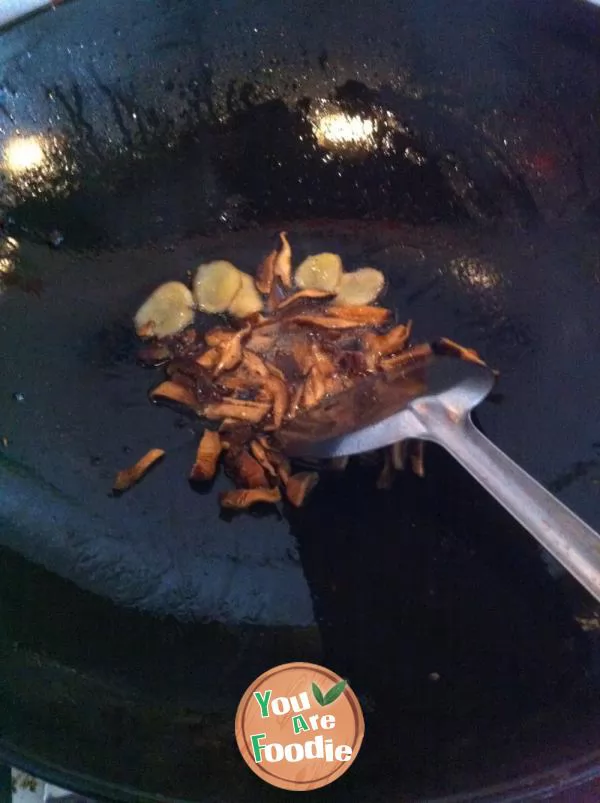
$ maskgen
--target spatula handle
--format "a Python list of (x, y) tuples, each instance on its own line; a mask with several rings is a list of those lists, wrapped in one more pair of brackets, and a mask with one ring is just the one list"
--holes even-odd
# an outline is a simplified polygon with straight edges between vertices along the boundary
[(485, 488), (522, 524), (557, 561), (581, 583), (596, 600), (600, 601), (600, 535), (564, 505), (477, 430), (469, 417), (454, 421), (444, 406), (427, 405), (428, 409), (423, 416), (431, 439), (448, 450), (479, 483)]

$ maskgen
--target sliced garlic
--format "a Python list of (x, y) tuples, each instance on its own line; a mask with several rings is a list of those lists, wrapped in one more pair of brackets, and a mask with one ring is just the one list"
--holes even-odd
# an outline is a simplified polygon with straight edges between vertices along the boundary
[(226, 311), (242, 284), (242, 273), (232, 263), (222, 260), (218, 260), (200, 265), (197, 269), (193, 284), (194, 297), (200, 310), (209, 313), (220, 313)]
[(371, 268), (363, 268), (353, 272), (344, 274), (341, 279), (336, 298), (334, 302), (336, 305), (359, 306), (368, 305), (375, 301), (383, 290), (385, 285), (385, 279), (381, 271)]
[(156, 337), (160, 338), (173, 335), (189, 326), (193, 322), (194, 314), (194, 300), (191, 292), (182, 282), (172, 281), (163, 284), (156, 288), (135, 314), (134, 323), (136, 331), (140, 337)]
[(243, 319), (259, 312), (263, 309), (263, 301), (256, 288), (255, 282), (250, 275), (240, 272), (241, 284), (237, 292), (229, 304), (227, 310), (234, 317)]
[(337, 290), (341, 280), (343, 271), (341, 258), (337, 254), (329, 253), (323, 253), (310, 256), (301, 263), (296, 272), (295, 277), (295, 284), (302, 289), (317, 289), (332, 292)]

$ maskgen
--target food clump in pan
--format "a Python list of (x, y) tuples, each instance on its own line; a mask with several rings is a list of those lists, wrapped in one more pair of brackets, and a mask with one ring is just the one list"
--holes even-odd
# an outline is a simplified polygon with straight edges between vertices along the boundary
[[(254, 276), (221, 259), (198, 266), (190, 288), (179, 282), (163, 283), (142, 305), (133, 319), (137, 334), (144, 341), (138, 356), (144, 364), (164, 368), (165, 376), (150, 393), (151, 401), (187, 408), (206, 423), (189, 479), (203, 484), (214, 479), (221, 463), (236, 487), (219, 496), (223, 508), (246, 509), (259, 502), (276, 503), (285, 497), (293, 506), (301, 506), (319, 480), (318, 471), (296, 471), (277, 444), (276, 433), (306, 411), (318, 411), (325, 402), (355, 388), (365, 377), (381, 375), (426, 362), (437, 344), (411, 344), (412, 322), (396, 323), (390, 310), (376, 303), (385, 291), (385, 275), (370, 266), (347, 273), (338, 254), (325, 253), (308, 256), (294, 271), (291, 247), (285, 233), (279, 234), (280, 244), (265, 257)], [(386, 451), (378, 487), (390, 487), (395, 472), (407, 466), (423, 476), (422, 442), (395, 445)], [(446, 339), (439, 342), (439, 349), (468, 360), (482, 362), (476, 353)], [(348, 461), (333, 460), (329, 467), (342, 470)], [(130, 471), (135, 482), (140, 472)], [(123, 491), (123, 471), (118, 488)]]

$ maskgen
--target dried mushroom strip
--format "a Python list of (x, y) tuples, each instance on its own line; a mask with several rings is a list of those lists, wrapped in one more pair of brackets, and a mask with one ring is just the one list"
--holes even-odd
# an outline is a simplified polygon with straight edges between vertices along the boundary
[(250, 444), (250, 450), (253, 456), (268, 475), (274, 478), (277, 477), (277, 471), (270, 461), (264, 445), (258, 440), (253, 440)]
[(113, 491), (121, 493), (127, 490), (135, 484), (149, 471), (151, 467), (161, 459), (165, 453), (162, 449), (155, 448), (150, 450), (132, 466), (117, 473), (113, 486)]
[(213, 479), (216, 473), (218, 461), (223, 447), (219, 433), (209, 430), (205, 430), (200, 441), (197, 452), (195, 462), (190, 473), (190, 479), (194, 481), (209, 481)]
[(195, 393), (192, 389), (181, 382), (177, 382), (172, 380), (166, 380), (150, 392), (151, 399), (170, 401), (195, 409), (199, 408), (198, 400)]
[(384, 460), (382, 469), (377, 480), (376, 487), (381, 490), (390, 490), (393, 485), (395, 477), (395, 468), (392, 455), (390, 450), (385, 449), (383, 459)]
[[(435, 353), (455, 356), (466, 361), (471, 362), (488, 368), (486, 363), (474, 349), (466, 348), (455, 342), (447, 338), (441, 338), (432, 345)], [(499, 376), (499, 370), (491, 369), (495, 377)]]
[(395, 470), (398, 471), (404, 470), (406, 455), (406, 442), (397, 442), (390, 447), (391, 459)]
[(363, 347), (365, 351), (375, 357), (380, 356), (385, 356), (397, 352), (401, 352), (406, 346), (409, 340), (412, 328), (412, 320), (406, 324), (396, 326), (385, 334), (378, 334), (374, 332), (367, 332), (364, 334)]
[(329, 462), (329, 468), (334, 471), (344, 472), (347, 467), (350, 459), (348, 455), (340, 457), (331, 458)]
[[(307, 257), (294, 271), (292, 250), (285, 232), (281, 232), (278, 245), (269, 252), (258, 267), (255, 278), (224, 259), (205, 263), (196, 270), (191, 290), (177, 282), (162, 284), (139, 310), (134, 319), (136, 331), (144, 343), (139, 356), (145, 365), (165, 365), (166, 378), (149, 393), (153, 402), (174, 402), (217, 428), (203, 431), (189, 478), (203, 483), (215, 477), (221, 464), (236, 488), (219, 496), (222, 507), (243, 510), (257, 503), (276, 503), (284, 498), (295, 507), (304, 504), (318, 481), (320, 470), (327, 467), (344, 471), (349, 458), (317, 463), (315, 470), (294, 472), (289, 460), (275, 444), (277, 432), (304, 411), (317, 410), (319, 428), (331, 426), (328, 417), (336, 414), (331, 404), (344, 391), (361, 388), (359, 383), (368, 376), (386, 381), (398, 374), (406, 377), (405, 392), (421, 392), (421, 386), (408, 369), (437, 352), (484, 364), (477, 353), (443, 337), (434, 344), (411, 344), (412, 322), (395, 324), (391, 310), (375, 303), (386, 287), (383, 273), (370, 267), (347, 273), (338, 254), (323, 253)], [(409, 468), (418, 476), (424, 476), (423, 442), (398, 443), (383, 451), (384, 461), (377, 487), (390, 488), (396, 472)], [(137, 481), (164, 452), (152, 449), (137, 465), (119, 474), (114, 486), (123, 489)], [(205, 319), (204, 333), (192, 327), (196, 309)], [(222, 317), (210, 326), (213, 313)]]
[(327, 315), (312, 315), (306, 314), (294, 316), (286, 321), (289, 323), (295, 324), (299, 326), (323, 329), (339, 330), (356, 329), (369, 324), (353, 320), (345, 319)]
[(219, 350), (219, 357), (213, 371), (213, 376), (216, 376), (225, 371), (229, 371), (237, 367), (242, 361), (242, 345), (243, 339), (249, 335), (251, 328), (248, 324), (245, 328), (234, 334), (226, 341), (222, 342), (220, 346), (216, 346)]
[(246, 509), (257, 503), (275, 503), (281, 500), (281, 494), (279, 488), (254, 488), (250, 489), (239, 489), (220, 493), (220, 502), (222, 507), (236, 509)]
[(366, 305), (356, 306), (348, 306), (339, 305), (330, 307), (325, 311), (328, 315), (336, 318), (354, 322), (363, 325), (379, 326), (385, 323), (390, 317), (390, 310), (380, 307)]
[(319, 481), (319, 477), (318, 472), (302, 472), (292, 475), (288, 480), (286, 488), (286, 492), (288, 499), (295, 507), (299, 507), (303, 505), (307, 497)]
[(292, 288), (292, 252), (285, 232), (280, 233), (281, 247), (275, 258), (274, 267), (274, 273), (276, 278), (280, 280), (282, 285), (287, 289)]
[(225, 459), (225, 464), (226, 472), (234, 481), (239, 486), (250, 489), (261, 488), (269, 488), (270, 484), (265, 471), (256, 458), (245, 448), (239, 448), (229, 451)]
[(219, 403), (210, 403), (205, 405), (202, 409), (201, 415), (211, 421), (221, 421), (225, 419), (232, 419), (257, 424), (265, 418), (270, 409), (269, 403), (247, 400), (233, 399), (226, 399)]
[(279, 312), (300, 301), (313, 300), (317, 300), (321, 301), (325, 299), (329, 299), (334, 297), (336, 294), (330, 291), (312, 288), (308, 288), (303, 290), (298, 291), (279, 302), (276, 310)]
[(275, 265), (277, 257), (277, 250), (272, 250), (265, 258), (258, 269), (256, 279), (255, 281), (257, 290), (264, 295), (270, 295), (275, 277)]
[(411, 466), (413, 473), (420, 477), (424, 477), (425, 473), (424, 464), (424, 449), (425, 445), (424, 441), (416, 441), (413, 446), (412, 451), (410, 456)]

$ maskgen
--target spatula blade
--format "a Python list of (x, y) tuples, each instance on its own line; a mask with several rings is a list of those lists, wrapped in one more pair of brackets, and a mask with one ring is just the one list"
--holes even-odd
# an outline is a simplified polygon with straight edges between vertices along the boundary
[(453, 357), (433, 355), (393, 376), (379, 375), (367, 377), (350, 390), (329, 399), (295, 418), (277, 433), (278, 446), (290, 456), (322, 458), (347, 456), (384, 447), (405, 439), (427, 437), (427, 425), (418, 415), (419, 403), (436, 399), (448, 409), (449, 414), (459, 417), (466, 415), (488, 395), (494, 384), (494, 375), (488, 368)]

